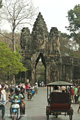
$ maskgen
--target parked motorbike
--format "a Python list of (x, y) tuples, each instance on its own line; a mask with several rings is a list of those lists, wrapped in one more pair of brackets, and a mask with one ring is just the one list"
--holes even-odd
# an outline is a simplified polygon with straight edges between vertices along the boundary
[(30, 100), (32, 99), (32, 92), (29, 88), (29, 90), (27, 94), (27, 99)]
[(10, 102), (12, 102), (11, 106), (11, 110), (12, 116), (11, 114), (12, 120), (19, 120), (20, 118), (20, 103), (21, 101), (17, 99), (18, 97), (19, 96), (15, 96), (15, 99)]

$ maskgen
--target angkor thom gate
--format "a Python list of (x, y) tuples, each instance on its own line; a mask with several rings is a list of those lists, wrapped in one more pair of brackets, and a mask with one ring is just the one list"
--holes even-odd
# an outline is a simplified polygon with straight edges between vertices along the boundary
[[(60, 53), (60, 44), (59, 40), (58, 29), (56, 27), (52, 27), (49, 33), (45, 22), (40, 12), (33, 26), (32, 33), (29, 32), (31, 31), (27, 28), (23, 28), (21, 32), (21, 37), (20, 41), (21, 49), (21, 54), (22, 54), (24, 58), (23, 61), (24, 65), (28, 70), (28, 71), (24, 73), (20, 73), (19, 79), (23, 81), (26, 81), (28, 78), (31, 83), (35, 83), (36, 81), (36, 67), (40, 58), (42, 59), (42, 62), (45, 68), (45, 84), (47, 84), (49, 82), (61, 80), (68, 81), (72, 81), (76, 80), (80, 78), (80, 69), (79, 64), (80, 66), (80, 60), (79, 60), (76, 58), (74, 58), (74, 59), (68, 56), (64, 56), (62, 57)], [(75, 73), (77, 72), (78, 74)]]

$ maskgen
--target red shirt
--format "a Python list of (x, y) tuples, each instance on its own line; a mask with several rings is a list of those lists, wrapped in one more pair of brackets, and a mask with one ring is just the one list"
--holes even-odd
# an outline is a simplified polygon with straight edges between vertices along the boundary
[(26, 85), (26, 89), (29, 89), (29, 85)]
[(74, 90), (75, 89), (71, 88), (71, 95), (72, 95), (76, 94), (74, 92)]

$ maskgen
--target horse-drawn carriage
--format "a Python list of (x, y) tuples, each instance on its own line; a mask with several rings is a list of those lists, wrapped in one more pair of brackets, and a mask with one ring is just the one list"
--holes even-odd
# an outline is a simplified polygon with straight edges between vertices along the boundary
[[(71, 99), (70, 92), (67, 91), (67, 85), (69, 87), (73, 86), (72, 85), (72, 83), (62, 81), (58, 81), (54, 82), (47, 84), (47, 96), (48, 106), (46, 106), (46, 110), (47, 120), (49, 120), (49, 115), (55, 115), (57, 119), (58, 115), (66, 115), (64, 116), (69, 115), (69, 120), (72, 120), (73, 110), (71, 106)], [(57, 88), (62, 86), (64, 86), (66, 89), (64, 90), (60, 90), (62, 91), (58, 90), (60, 91), (57, 90), (59, 89), (53, 90), (53, 88)]]

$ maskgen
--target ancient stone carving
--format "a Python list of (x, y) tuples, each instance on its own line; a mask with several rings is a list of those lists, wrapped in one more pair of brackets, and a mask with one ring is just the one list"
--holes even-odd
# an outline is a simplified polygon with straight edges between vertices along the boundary
[(24, 57), (23, 62), (25, 66), (27, 64), (27, 60), (28, 60), (29, 68), (30, 71), (31, 69), (31, 74), (30, 78), (32, 81), (33, 84), (35, 81), (35, 75), (36, 75), (35, 71), (37, 63), (39, 59), (40, 54), (42, 57), (42, 61), (45, 67), (46, 71), (45, 76), (46, 76), (45, 83), (52, 82), (50, 81), (63, 80), (68, 80), (68, 79), (73, 77), (74, 76), (70, 75), (70, 72), (66, 72), (66, 66), (68, 67), (69, 64), (70, 68), (68, 69), (72, 70), (72, 66), (74, 62), (73, 60), (70, 60), (70, 57), (61, 57), (60, 52), (60, 44), (59, 40), (58, 29), (56, 27), (52, 27), (50, 31), (51, 32), (48, 32), (46, 23), (45, 22), (43, 16), (39, 13), (33, 26), (32, 32), (31, 34), (28, 28), (23, 28), (21, 32), (21, 37), (20, 41), (21, 47), (21, 53)]

